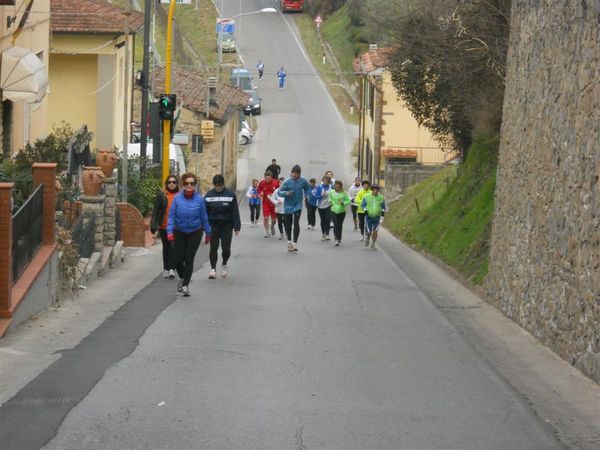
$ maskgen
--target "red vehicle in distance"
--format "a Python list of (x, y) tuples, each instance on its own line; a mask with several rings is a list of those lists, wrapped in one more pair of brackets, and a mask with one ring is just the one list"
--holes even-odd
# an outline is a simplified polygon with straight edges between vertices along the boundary
[(280, 0), (280, 5), (282, 12), (291, 12), (289, 11), (298, 12), (302, 12), (304, 7), (304, 0)]

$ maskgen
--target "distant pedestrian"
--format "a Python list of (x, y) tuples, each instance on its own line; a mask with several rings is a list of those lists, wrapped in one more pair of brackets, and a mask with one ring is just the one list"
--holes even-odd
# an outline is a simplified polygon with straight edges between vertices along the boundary
[(349, 187), (348, 194), (351, 201), (350, 206), (351, 204), (351, 209), (354, 226), (354, 231), (358, 230), (358, 218), (357, 214), (358, 206), (356, 203), (356, 197), (359, 191), (362, 189), (360, 177), (356, 177), (353, 184)]
[(214, 188), (206, 193), (205, 198), (212, 234), (211, 244), (209, 258), (211, 269), (208, 276), (209, 279), (215, 279), (219, 245), (221, 245), (222, 255), (221, 276), (224, 277), (228, 276), (227, 264), (231, 254), (231, 246), (233, 231), (237, 237), (241, 228), (241, 224), (237, 199), (235, 192), (229, 189), (225, 188), (225, 181), (222, 175), (218, 174), (213, 177), (212, 183)]
[(329, 191), (329, 198), (331, 205), (331, 214), (333, 221), (333, 227), (335, 246), (341, 246), (343, 224), (346, 214), (346, 206), (350, 204), (350, 198), (348, 193), (344, 192), (342, 181), (336, 180), (334, 184), (334, 189)]
[(317, 187), (315, 178), (309, 178), (309, 184), (311, 188), (310, 193), (305, 196), (305, 205), (307, 209), (308, 223), (308, 230), (311, 231), (314, 229), (316, 222), (316, 213), (320, 197), (317, 196)]
[(269, 198), (278, 187), (279, 189), (279, 181), (273, 178), (271, 171), (267, 170), (264, 175), (264, 179), (260, 181), (257, 189), (258, 193), (262, 200), (263, 220), (265, 231), (265, 238), (269, 238), (271, 236), (275, 236), (275, 226), (277, 218), (275, 207)]
[(175, 197), (179, 191), (178, 180), (175, 175), (169, 175), (165, 182), (165, 189), (158, 192), (155, 198), (151, 221), (151, 231), (154, 235), (158, 230), (162, 244), (163, 268), (163, 278), (175, 278), (175, 273), (173, 259), (173, 244), (167, 238), (167, 226), (169, 211)]
[(320, 224), (322, 235), (321, 241), (330, 240), (331, 216), (331, 204), (329, 198), (329, 192), (333, 187), (329, 177), (324, 176), (321, 183), (317, 189), (317, 196), (319, 197), (318, 210), (320, 218)]
[(281, 171), (281, 167), (277, 164), (277, 160), (273, 157), (271, 165), (270, 165), (264, 170), (272, 172), (271, 173), (273, 178), (277, 180)]
[(169, 212), (167, 230), (168, 240), (174, 242), (174, 264), (179, 277), (177, 289), (185, 297), (190, 296), (189, 285), (193, 271), (194, 258), (203, 236), (203, 232), (206, 232), (205, 244), (209, 244), (211, 240), (211, 227), (209, 222), (204, 198), (196, 191), (197, 177), (191, 173), (183, 174), (183, 192), (177, 194), (174, 199)]
[(365, 212), (365, 246), (369, 246), (369, 241), (371, 238), (371, 248), (375, 250), (375, 244), (378, 236), (378, 232), (381, 219), (385, 216), (386, 207), (384, 197), (381, 193), (378, 185), (373, 185), (371, 188), (371, 192), (366, 194), (363, 198), (361, 204)]
[(256, 67), (257, 67), (259, 77), (259, 81), (263, 79), (264, 72), (264, 68), (265, 66), (262, 60), (260, 59), (259, 59)]
[(252, 184), (248, 190), (246, 194), (250, 210), (251, 227), (255, 227), (258, 223), (260, 216), (260, 207), (261, 201), (260, 197), (258, 193), (258, 179), (253, 179)]
[(282, 66), (278, 72), (277, 75), (279, 84), (279, 88), (281, 91), (284, 87), (285, 81), (287, 74), (283, 66)]
[(285, 198), (284, 205), (285, 215), (284, 219), (285, 229), (288, 241), (288, 252), (298, 252), (298, 240), (300, 233), (300, 218), (302, 209), (303, 197), (309, 194), (311, 190), (310, 185), (307, 180), (301, 177), (301, 167), (295, 164), (292, 169), (290, 178), (284, 182), (279, 190), (279, 194)]
[(367, 180), (363, 180), (361, 184), (362, 184), (362, 188), (357, 194), (355, 201), (357, 205), (357, 213), (359, 225), (359, 229), (361, 234), (361, 241), (363, 241), (364, 237), (365, 215), (364, 210), (361, 205), (363, 198), (366, 194), (370, 193), (371, 189), (370, 188), (370, 182)]

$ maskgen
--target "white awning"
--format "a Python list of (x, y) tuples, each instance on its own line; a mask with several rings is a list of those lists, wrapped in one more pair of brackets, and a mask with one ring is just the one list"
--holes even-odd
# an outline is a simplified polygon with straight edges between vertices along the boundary
[(33, 53), (29, 50), (18, 47), (12, 47), (2, 52), (2, 57), (0, 73), (0, 87), (2, 90), (2, 98), (14, 101), (24, 101), (29, 103), (33, 103), (41, 101), (47, 92), (48, 80), (45, 64)]

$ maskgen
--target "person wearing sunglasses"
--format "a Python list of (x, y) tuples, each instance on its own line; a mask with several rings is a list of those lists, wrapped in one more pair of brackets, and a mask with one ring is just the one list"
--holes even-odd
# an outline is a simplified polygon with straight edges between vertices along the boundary
[(173, 245), (167, 238), (167, 224), (169, 211), (176, 195), (179, 191), (178, 180), (175, 175), (169, 175), (166, 180), (165, 185), (165, 189), (158, 192), (155, 199), (151, 222), (151, 230), (152, 234), (159, 233), (162, 243), (163, 267), (163, 278), (175, 279), (175, 273), (173, 259)]
[(198, 179), (194, 174), (188, 173), (182, 176), (184, 191), (175, 196), (168, 216), (167, 235), (168, 240), (174, 242), (174, 264), (179, 277), (177, 290), (185, 296), (190, 296), (189, 285), (193, 271), (194, 258), (202, 239), (203, 233), (206, 233), (205, 244), (209, 244), (211, 240), (211, 228), (208, 218), (205, 200), (196, 189)]

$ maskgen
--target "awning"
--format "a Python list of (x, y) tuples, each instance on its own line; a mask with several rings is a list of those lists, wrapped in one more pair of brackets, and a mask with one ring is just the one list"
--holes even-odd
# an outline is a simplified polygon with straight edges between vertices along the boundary
[(39, 58), (29, 50), (18, 47), (12, 47), (2, 52), (2, 57), (0, 73), (0, 87), (2, 90), (2, 98), (14, 101), (24, 101), (30, 103), (38, 102), (43, 99), (47, 91), (48, 83), (48, 79), (45, 66)]

